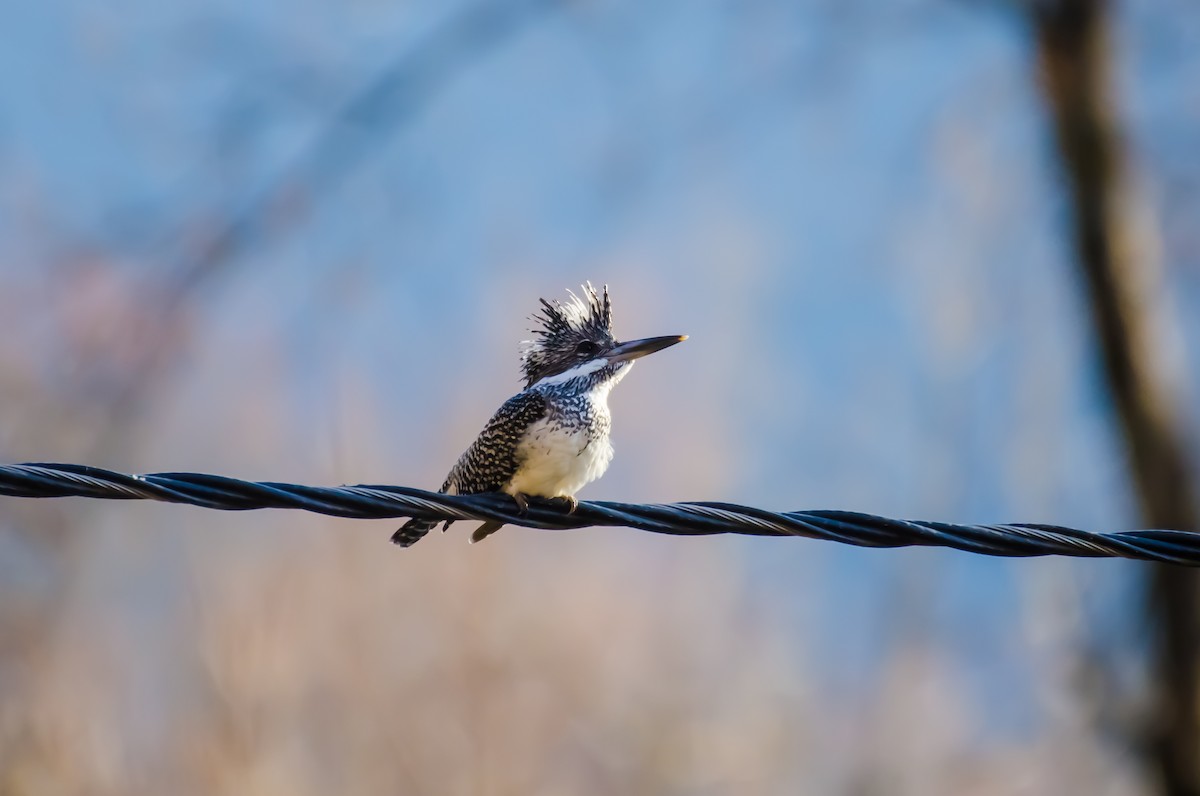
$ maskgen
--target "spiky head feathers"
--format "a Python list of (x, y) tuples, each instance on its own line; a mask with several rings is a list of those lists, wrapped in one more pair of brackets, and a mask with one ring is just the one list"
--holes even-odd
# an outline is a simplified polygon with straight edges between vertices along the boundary
[(589, 282), (583, 286), (583, 299), (570, 291), (566, 301), (540, 299), (541, 309), (530, 318), (534, 321), (533, 338), (523, 344), (521, 358), (526, 387), (530, 387), (541, 379), (563, 373), (613, 347), (615, 342), (612, 330), (612, 311), (607, 286), (599, 294)]

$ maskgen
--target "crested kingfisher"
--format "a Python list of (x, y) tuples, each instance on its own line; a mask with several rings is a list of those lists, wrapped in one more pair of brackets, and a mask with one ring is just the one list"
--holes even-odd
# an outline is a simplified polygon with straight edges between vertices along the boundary
[[(525, 388), (504, 403), (450, 471), (440, 491), (447, 494), (505, 493), (512, 496), (521, 512), (527, 508), (527, 496), (563, 499), (571, 512), (577, 507), (575, 492), (604, 473), (614, 455), (610, 438), (611, 417), (607, 401), (610, 390), (631, 370), (634, 360), (686, 340), (686, 335), (655, 337), (620, 343), (613, 336), (611, 303), (606, 285), (600, 295), (589, 282), (583, 286), (583, 299), (570, 291), (568, 301), (540, 299), (541, 309), (534, 316), (533, 338), (522, 345), (521, 360)], [(407, 548), (422, 538), (438, 522), (413, 518), (391, 536), (393, 542)], [(497, 531), (504, 523), (488, 520), (472, 533), (472, 544)]]

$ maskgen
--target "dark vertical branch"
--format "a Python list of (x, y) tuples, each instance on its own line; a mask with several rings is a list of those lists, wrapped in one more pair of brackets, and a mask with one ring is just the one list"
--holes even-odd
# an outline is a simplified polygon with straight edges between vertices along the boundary
[[(1119, 417), (1145, 522), (1154, 527), (1197, 529), (1200, 525), (1180, 421), (1173, 409), (1170, 385), (1161, 363), (1157, 316), (1163, 311), (1153, 300), (1155, 270), (1145, 249), (1139, 249), (1135, 221), (1131, 213), (1119, 132), (1112, 99), (1108, 4), (1102, 0), (1047, 0), (1033, 4), (1043, 91), (1055, 127), (1058, 149), (1073, 208), (1073, 233), (1078, 262), (1087, 285), (1094, 325), (1100, 342), (1109, 387)], [(1200, 796), (1200, 713), (1197, 708), (1197, 664), (1200, 659), (1196, 574), (1179, 568), (1161, 565), (1153, 567), (1147, 611), (1154, 632), (1154, 699), (1146, 747), (1151, 764), (1161, 777), (1162, 792), (1171, 796)]]

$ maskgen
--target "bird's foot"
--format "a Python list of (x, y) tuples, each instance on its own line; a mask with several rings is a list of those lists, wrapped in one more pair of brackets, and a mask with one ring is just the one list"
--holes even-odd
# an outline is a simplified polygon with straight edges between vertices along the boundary
[(526, 495), (519, 492), (515, 492), (510, 496), (512, 496), (517, 505), (519, 514), (523, 515), (527, 513), (528, 509), (528, 501)]
[(476, 544), (494, 533), (502, 527), (504, 523), (497, 521), (488, 521), (479, 526), (473, 533), (469, 541), (470, 544)]
[(571, 495), (561, 495), (555, 499), (561, 501), (566, 505), (566, 510), (568, 514), (572, 514), (577, 510), (579, 503), (578, 499)]

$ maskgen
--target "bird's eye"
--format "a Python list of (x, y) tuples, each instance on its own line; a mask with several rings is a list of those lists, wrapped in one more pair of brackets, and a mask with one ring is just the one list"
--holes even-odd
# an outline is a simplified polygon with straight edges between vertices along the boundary
[(582, 341), (576, 348), (576, 355), (583, 357), (592, 357), (599, 349), (597, 345), (590, 341)]

